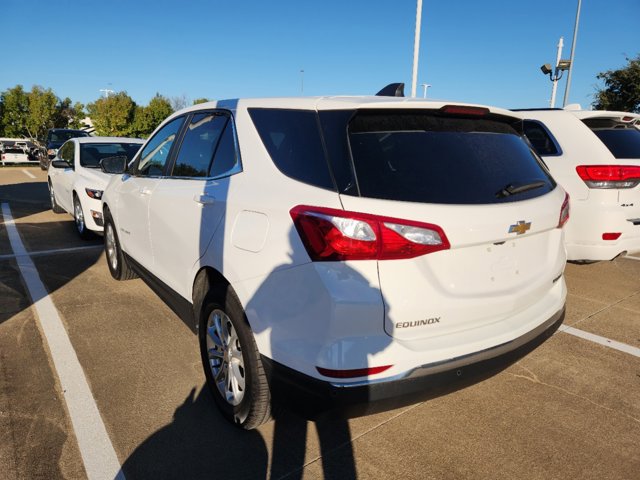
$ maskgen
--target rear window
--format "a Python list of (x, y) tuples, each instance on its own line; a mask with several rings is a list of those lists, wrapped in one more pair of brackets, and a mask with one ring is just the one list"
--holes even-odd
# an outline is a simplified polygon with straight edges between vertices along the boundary
[(118, 156), (124, 156), (130, 161), (140, 148), (142, 144), (136, 143), (126, 143), (106, 143), (84, 144), (80, 144), (80, 165), (89, 168), (99, 168), (99, 162), (104, 158)]
[(487, 204), (518, 201), (540, 196), (554, 189), (555, 183), (534, 153), (512, 125), (497, 118), (448, 117), (432, 111), (382, 111), (360, 111), (349, 123), (348, 135), (355, 174), (360, 195), (364, 197), (426, 203), (451, 204)]
[(560, 150), (555, 140), (545, 126), (540, 122), (532, 120), (525, 120), (523, 123), (523, 130), (525, 135), (538, 155), (543, 156), (556, 156), (561, 154)]
[(640, 131), (633, 127), (627, 128), (605, 129), (599, 129), (593, 130), (596, 135), (605, 145), (617, 159), (640, 159)]
[(87, 133), (82, 131), (66, 130), (61, 131), (53, 131), (49, 133), (49, 141), (54, 142), (65, 142), (72, 138), (83, 137), (87, 137), (90, 135)]

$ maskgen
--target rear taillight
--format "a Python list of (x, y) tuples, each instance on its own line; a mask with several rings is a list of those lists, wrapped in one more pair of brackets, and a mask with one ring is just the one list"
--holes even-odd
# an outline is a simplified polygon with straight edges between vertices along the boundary
[(374, 215), (320, 207), (304, 206), (296, 206), (290, 212), (297, 231), (310, 257), (314, 261), (377, 260), (407, 259), (450, 248), (449, 241), (441, 228), (431, 224)]
[(600, 189), (616, 189), (633, 188), (640, 183), (640, 166), (610, 165), (582, 165), (576, 167), (577, 173), (589, 188)]
[(620, 232), (606, 232), (602, 234), (602, 239), (606, 241), (614, 241), (618, 239), (623, 234)]
[(334, 378), (352, 378), (364, 376), (368, 376), (378, 374), (383, 372), (387, 370), (393, 366), (391, 365), (384, 365), (386, 366), (372, 367), (364, 368), (360, 369), (340, 370), (328, 369), (320, 367), (316, 367), (319, 373), (320, 373), (324, 376)]
[(564, 201), (562, 205), (559, 219), (558, 228), (562, 228), (570, 218), (570, 198), (568, 193), (566, 193)]

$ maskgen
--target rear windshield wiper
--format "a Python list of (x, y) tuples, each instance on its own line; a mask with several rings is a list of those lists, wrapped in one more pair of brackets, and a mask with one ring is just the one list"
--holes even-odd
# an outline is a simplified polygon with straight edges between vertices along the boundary
[(525, 184), (514, 186), (513, 184), (509, 184), (503, 188), (495, 194), (497, 198), (504, 198), (509, 196), (518, 194), (535, 189), (542, 187), (547, 184), (545, 181), (536, 181)]

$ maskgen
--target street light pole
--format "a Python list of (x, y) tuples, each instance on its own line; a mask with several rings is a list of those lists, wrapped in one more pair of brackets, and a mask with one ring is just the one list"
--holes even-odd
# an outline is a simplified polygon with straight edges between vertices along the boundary
[(578, 0), (578, 4), (574, 29), (570, 58), (571, 63), (568, 72), (567, 82), (564, 95), (563, 102), (563, 107), (566, 106), (568, 100), (570, 89), (574, 61), (575, 47), (576, 47), (578, 30), (580, 13), (581, 9), (581, 0)]
[(411, 97), (416, 98), (417, 78), (418, 67), (419, 47), (420, 40), (421, 20), (422, 4), (422, 0), (417, 0), (416, 23), (415, 33), (414, 38), (414, 48), (413, 69), (412, 78)]
[[(550, 101), (550, 107), (553, 108), (555, 107), (556, 96), (557, 88), (557, 84), (559, 79), (557, 75), (552, 81), (553, 86), (552, 87), (552, 93)], [(555, 64), (556, 72), (560, 63), (563, 46), (563, 37), (561, 37), (557, 46), (557, 56)]]
[(423, 98), (426, 98), (427, 96), (427, 89), (433, 85), (424, 83), (420, 85), (423, 87)]

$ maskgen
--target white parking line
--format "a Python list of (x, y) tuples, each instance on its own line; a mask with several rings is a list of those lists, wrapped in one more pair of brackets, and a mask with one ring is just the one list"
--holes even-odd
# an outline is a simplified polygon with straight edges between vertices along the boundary
[(36, 177), (36, 176), (32, 174), (32, 173), (25, 169), (22, 169), (22, 172), (29, 177), (33, 179), (37, 178)]
[(16, 254), (16, 253), (0, 255), (0, 260), (8, 259), (12, 259), (16, 258), (20, 256), (30, 256), (30, 257), (47, 255), (58, 254), (70, 253), (78, 251), (92, 250), (105, 248), (101, 245), (87, 245), (89, 246), (71, 247), (65, 248), (44, 250), (27, 252), (23, 254)]
[(44, 333), (67, 406), (88, 479), (121, 480), (125, 479), (118, 459), (110, 440), (82, 368), (58, 313), (35, 267), (20, 238), (8, 204), (2, 202), (2, 212), (9, 239), (19, 268), (33, 302), (41, 328)]
[(640, 257), (628, 255), (627, 255), (623, 258), (633, 259), (631, 260), (636, 260), (640, 261)]
[(562, 325), (559, 329), (559, 331), (573, 335), (619, 351), (630, 354), (637, 357), (640, 357), (640, 348), (638, 348), (619, 342), (597, 335), (581, 330), (568, 326)]

